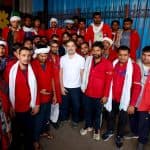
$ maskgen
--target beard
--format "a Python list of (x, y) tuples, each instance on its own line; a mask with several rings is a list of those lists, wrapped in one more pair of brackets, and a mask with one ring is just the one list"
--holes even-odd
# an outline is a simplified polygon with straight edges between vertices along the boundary
[(102, 57), (102, 55), (101, 54), (97, 55), (99, 54), (93, 54), (93, 58), (96, 59), (98, 59)]

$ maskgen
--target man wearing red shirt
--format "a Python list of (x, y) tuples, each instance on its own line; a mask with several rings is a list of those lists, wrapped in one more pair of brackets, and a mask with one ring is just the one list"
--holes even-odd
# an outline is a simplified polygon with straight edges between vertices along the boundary
[(107, 37), (111, 38), (112, 36), (112, 32), (110, 27), (109, 26), (109, 25), (103, 23), (105, 22), (102, 22), (101, 17), (101, 13), (99, 12), (95, 12), (93, 15), (93, 21), (94, 21), (87, 29), (87, 31), (85, 35), (85, 40), (90, 43), (92, 44), (93, 43), (96, 41), (103, 41), (101, 40), (105, 37)]
[(40, 110), (38, 114), (35, 117), (34, 138), (33, 136), (35, 150), (36, 148), (37, 150), (40, 146), (39, 142), (40, 138), (40, 135), (46, 136), (49, 138), (51, 138), (51, 134), (50, 136), (48, 132), (49, 131), (48, 122), (49, 122), (50, 114), (51, 103), (53, 95), (52, 86), (52, 66), (50, 62), (48, 60), (48, 54), (50, 50), (49, 47), (40, 47), (42, 48), (38, 48), (34, 51), (36, 59), (32, 61), (32, 66), (34, 69), (37, 80), (38, 88), (40, 92), (39, 96), (40, 100)]
[(84, 37), (87, 31), (86, 26), (86, 20), (83, 18), (82, 17), (79, 21), (78, 30), (77, 31), (77, 35), (80, 35)]
[(34, 35), (45, 36), (46, 35), (46, 31), (45, 30), (41, 28), (41, 23), (40, 18), (36, 17), (34, 20), (34, 24), (33, 28), (34, 32)]
[(112, 84), (111, 88), (111, 92), (109, 92), (109, 98), (112, 103), (110, 103), (111, 109), (105, 108), (109, 111), (108, 116), (108, 122), (107, 131), (102, 136), (103, 140), (106, 141), (114, 134), (115, 125), (116, 115), (119, 114), (118, 124), (116, 136), (115, 140), (117, 148), (118, 147), (122, 147), (123, 143), (124, 130), (126, 126), (127, 122), (128, 114), (133, 114), (135, 110), (135, 105), (141, 89), (140, 82), (141, 78), (141, 74), (139, 66), (135, 63), (131, 61), (130, 57), (130, 50), (129, 48), (125, 46), (121, 46), (118, 50), (118, 60), (115, 60), (116, 63), (113, 62), (114, 70)]
[[(87, 134), (88, 131), (91, 131), (92, 126), (94, 128), (94, 132), (93, 139), (98, 140), (100, 140), (100, 125), (101, 123), (100, 118), (102, 110), (103, 104), (106, 103), (109, 92), (110, 85), (112, 77), (112, 73), (113, 69), (111, 62), (102, 57), (103, 46), (102, 42), (95, 42), (92, 47), (92, 56), (93, 56), (90, 63), (91, 63), (89, 70), (89, 77), (87, 78), (88, 82), (87, 81), (87, 86), (84, 91), (83, 90), (82, 86), (81, 85), (82, 90), (84, 93), (86, 97), (84, 104), (85, 106), (85, 126), (84, 128), (80, 130), (81, 135), (83, 135)], [(84, 83), (84, 76), (87, 71), (85, 67), (82, 83), (83, 81)], [(85, 66), (86, 68), (86, 64), (85, 62)]]
[[(51, 41), (50, 45), (51, 49), (50, 53), (49, 60), (52, 64), (53, 75), (54, 83), (54, 91), (56, 95), (56, 99), (53, 102), (54, 106), (55, 105), (61, 104), (62, 100), (61, 91), (60, 80), (59, 76), (60, 68), (60, 57), (58, 53), (59, 51), (59, 45), (57, 41)], [(59, 122), (57, 119), (57, 122), (52, 122), (53, 127), (57, 129), (58, 127), (59, 129)]]
[[(148, 141), (148, 137), (150, 133), (150, 99), (149, 101), (150, 95), (150, 91), (149, 93), (150, 87), (150, 46), (147, 46), (143, 48), (141, 60), (138, 61), (139, 66), (140, 66), (142, 78), (141, 79), (141, 83), (142, 89), (136, 105), (138, 114), (138, 123), (137, 120), (132, 126), (131, 130), (132, 129), (133, 129), (137, 126), (138, 128), (138, 137), (139, 135), (138, 141), (137, 150), (144, 150), (144, 148)], [(136, 125), (136, 126), (133, 126), (135, 123)]]
[(140, 38), (138, 32), (134, 29), (132, 29), (133, 20), (130, 18), (125, 18), (123, 22), (123, 30), (119, 31), (118, 36), (115, 42), (115, 46), (119, 47), (120, 46), (124, 45), (130, 48), (130, 57), (134, 60), (136, 60), (136, 54), (138, 47), (139, 49), (140, 42)]
[(6, 42), (7, 40), (8, 48), (8, 56), (11, 57), (13, 56), (12, 47), (13, 44), (18, 42), (19, 43), (23, 43), (25, 33), (24, 32), (20, 26), (20, 24), (21, 18), (18, 16), (12, 16), (10, 19), (10, 26), (3, 29), (2, 32), (2, 37)]
[(65, 32), (67, 32), (71, 35), (75, 33), (76, 33), (76, 29), (75, 31), (73, 27), (74, 21), (71, 19), (66, 19), (64, 22), (65, 26), (63, 30), (63, 34)]
[(53, 34), (54, 36), (55, 34), (59, 36), (59, 39), (61, 39), (62, 33), (62, 29), (58, 27), (58, 20), (55, 18), (51, 18), (50, 21), (50, 27), (47, 31), (46, 33), (48, 40), (51, 40)]
[(117, 52), (114, 48), (113, 50), (112, 47), (113, 42), (110, 38), (106, 37), (104, 37), (102, 41), (103, 41), (104, 48), (103, 57), (111, 61), (112, 62), (118, 57)]
[(7, 76), (7, 80), (9, 84), (9, 96), (11, 104), (11, 111), (14, 116), (12, 125), (13, 135), (13, 140), (12, 149), (19, 150), (21, 145), (20, 137), (21, 139), (20, 134), (23, 133), (24, 139), (23, 143), (24, 145), (24, 149), (27, 150), (32, 150), (33, 148), (33, 142), (32, 138), (33, 134), (32, 135), (33, 127), (33, 115), (37, 114), (39, 110), (39, 100), (37, 88), (37, 84), (35, 76), (31, 66), (30, 63), (32, 53), (31, 53), (30, 49), (24, 47), (19, 50), (18, 59), (18, 61), (10, 67)]

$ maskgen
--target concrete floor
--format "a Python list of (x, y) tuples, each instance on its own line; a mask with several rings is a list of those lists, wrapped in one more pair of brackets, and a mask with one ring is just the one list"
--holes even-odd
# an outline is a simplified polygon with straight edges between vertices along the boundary
[[(96, 141), (92, 139), (92, 133), (84, 136), (81, 136), (79, 132), (82, 127), (83, 127), (83, 123), (80, 123), (78, 128), (73, 129), (68, 121), (65, 125), (56, 130), (52, 127), (51, 126), (51, 131), (54, 136), (54, 139), (52, 140), (48, 140), (44, 138), (41, 138), (41, 143), (43, 150), (101, 150), (116, 150), (114, 142), (114, 137), (113, 137), (108, 141), (106, 142), (102, 141), (104, 140)], [(136, 148), (137, 140), (133, 139), (134, 140), (125, 140), (124, 143), (122, 150), (136, 150)], [(145, 150), (150, 150), (150, 143), (148, 143)], [(103, 130), (102, 131), (103, 133)]]

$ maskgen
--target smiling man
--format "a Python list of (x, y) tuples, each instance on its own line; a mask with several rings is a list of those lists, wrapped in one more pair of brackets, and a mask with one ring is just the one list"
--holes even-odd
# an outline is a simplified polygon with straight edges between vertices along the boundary
[(82, 76), (84, 68), (84, 62), (85, 62), (84, 58), (76, 53), (77, 46), (73, 40), (69, 40), (66, 44), (67, 54), (60, 58), (60, 79), (61, 85), (62, 99), (62, 103), (60, 107), (60, 117), (61, 121), (64, 121), (69, 119), (69, 110), (70, 108), (69, 103), (73, 104), (72, 105), (72, 126), (75, 127), (78, 125), (79, 119), (80, 102), (81, 92), (81, 88), (80, 90)]
[(114, 70), (112, 83), (109, 94), (108, 101), (105, 106), (109, 113), (108, 114), (108, 123), (107, 130), (102, 136), (103, 140), (106, 141), (114, 134), (115, 126), (116, 115), (119, 114), (119, 117), (117, 125), (117, 131), (115, 139), (116, 146), (121, 148), (123, 144), (123, 140), (124, 132), (127, 122), (128, 114), (134, 114), (136, 102), (139, 95), (141, 89), (140, 82), (141, 78), (141, 74), (139, 66), (134, 62), (133, 63), (130, 57), (130, 49), (126, 46), (120, 46), (118, 50), (118, 59), (117, 59), (113, 62), (113, 66)]
[(10, 67), (7, 76), (7, 80), (9, 84), (9, 96), (11, 104), (12, 109), (11, 110), (13, 117), (14, 117), (12, 125), (13, 139), (13, 145), (12, 149), (19, 150), (21, 142), (20, 141), (20, 134), (23, 133), (24, 139), (23, 143), (24, 145), (24, 149), (27, 150), (32, 150), (33, 148), (32, 138), (33, 126), (33, 118), (32, 116), (38, 113), (39, 109), (39, 100), (37, 88), (37, 82), (32, 68), (30, 64), (31, 56), (31, 50), (25, 47), (21, 47), (19, 51), (18, 57), (18, 61), (14, 64), (11, 66), (7, 66)]

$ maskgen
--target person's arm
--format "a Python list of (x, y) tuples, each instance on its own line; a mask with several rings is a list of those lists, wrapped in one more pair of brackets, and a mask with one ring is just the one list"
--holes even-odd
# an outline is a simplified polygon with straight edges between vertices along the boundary
[(131, 93), (131, 97), (130, 104), (128, 108), (128, 112), (129, 114), (133, 114), (135, 109), (135, 106), (141, 90), (141, 72), (139, 66), (136, 64), (132, 65), (134, 66), (133, 71), (133, 77), (132, 81), (133, 79), (132, 84)]
[(105, 88), (104, 93), (104, 95), (102, 99), (101, 100), (101, 101), (103, 104), (106, 103), (109, 95), (110, 88), (113, 75), (113, 67), (111, 63), (108, 63), (107, 66), (106, 75), (105, 86), (104, 90)]

